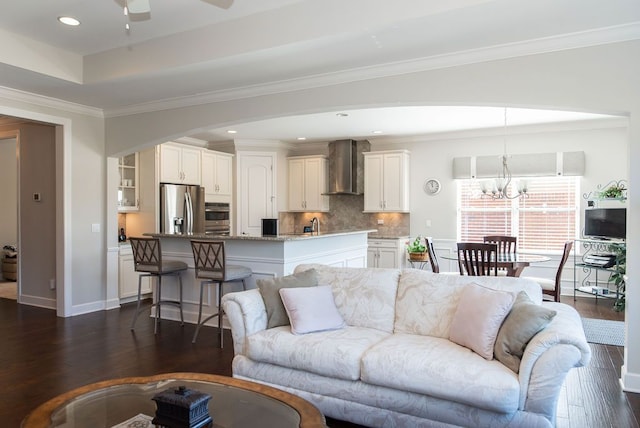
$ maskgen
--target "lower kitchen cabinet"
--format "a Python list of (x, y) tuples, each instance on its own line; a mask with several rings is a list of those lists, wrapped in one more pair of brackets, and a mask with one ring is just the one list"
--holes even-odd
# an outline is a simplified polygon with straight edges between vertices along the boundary
[(407, 238), (381, 238), (377, 239), (368, 239), (367, 262), (367, 267), (384, 268), (394, 268), (398, 269), (404, 267), (405, 254), (405, 250), (404, 246)]
[[(129, 244), (128, 243), (121, 245), (119, 252), (119, 298), (121, 303), (125, 303), (137, 300), (138, 284), (139, 273), (134, 270), (134, 262), (132, 250)], [(152, 291), (150, 278), (142, 278), (142, 294), (150, 294)]]

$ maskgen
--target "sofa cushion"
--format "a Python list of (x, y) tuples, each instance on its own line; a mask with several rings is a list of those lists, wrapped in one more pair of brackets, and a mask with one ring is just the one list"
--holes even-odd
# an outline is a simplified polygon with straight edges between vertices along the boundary
[(315, 333), (304, 335), (293, 335), (287, 325), (261, 331), (247, 337), (246, 355), (255, 361), (268, 363), (305, 371), (321, 375), (349, 380), (356, 380), (360, 378), (360, 364), (364, 351), (390, 334), (379, 330), (357, 327), (346, 327), (342, 329)]
[(542, 293), (539, 285), (533, 281), (510, 277), (479, 277), (435, 274), (431, 272), (414, 269), (403, 270), (399, 282), (396, 306), (394, 332), (434, 336), (448, 339), (450, 335), (450, 326), (462, 292), (465, 286), (471, 283), (476, 283), (489, 288), (517, 293), (524, 289), (536, 304), (542, 303)]
[(316, 287), (292, 288), (283, 288), (279, 290), (282, 301), (291, 324), (291, 330), (293, 334), (305, 334), (315, 332), (338, 329), (344, 327), (345, 323), (338, 311), (334, 302), (332, 291), (330, 286), (318, 286)]
[(474, 351), (486, 359), (493, 359), (494, 346), (499, 329), (512, 307), (515, 299), (514, 293), (489, 289), (476, 284), (468, 284), (462, 294), (451, 325), (450, 340)]
[(387, 332), (393, 332), (396, 296), (400, 274), (400, 270), (392, 269), (344, 268), (315, 264), (297, 266), (296, 273), (313, 266), (317, 273), (318, 283), (331, 285), (336, 305), (347, 325), (377, 329)]
[(518, 410), (520, 389), (518, 375), (496, 360), (486, 360), (477, 354), (446, 339), (408, 334), (395, 334), (386, 338), (369, 349), (363, 358), (361, 379), (368, 383), (427, 395), (502, 413), (511, 413)]
[(525, 348), (533, 336), (546, 327), (555, 316), (557, 312), (539, 305), (534, 304), (525, 292), (521, 291), (518, 295), (512, 308), (499, 330), (494, 348), (494, 353), (496, 358), (516, 373), (518, 373), (521, 359), (524, 353)]
[(283, 305), (279, 291), (282, 288), (307, 287), (318, 286), (315, 270), (311, 269), (306, 271), (278, 278), (268, 279), (258, 279), (256, 282), (264, 301), (267, 314), (267, 328), (271, 328), (285, 325), (289, 325), (289, 319)]

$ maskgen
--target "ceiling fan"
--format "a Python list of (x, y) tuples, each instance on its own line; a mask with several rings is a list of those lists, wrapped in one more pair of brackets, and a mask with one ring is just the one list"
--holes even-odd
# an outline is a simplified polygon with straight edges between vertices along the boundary
[[(151, 12), (150, 4), (150, 0), (125, 0), (125, 6), (129, 14), (147, 14)], [(232, 4), (234, 0), (200, 0), (213, 5), (224, 9), (228, 9)]]

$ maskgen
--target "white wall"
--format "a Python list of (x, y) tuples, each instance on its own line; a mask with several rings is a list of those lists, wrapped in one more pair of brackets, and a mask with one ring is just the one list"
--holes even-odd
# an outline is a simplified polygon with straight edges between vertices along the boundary
[[(104, 120), (100, 111), (80, 106), (53, 102), (49, 100), (38, 106), (34, 98), (0, 87), (0, 114), (60, 125), (60, 132), (56, 132), (56, 246), (57, 312), (59, 316), (66, 316), (103, 309), (105, 305), (106, 289), (106, 237), (105, 229), (106, 209), (105, 176), (106, 158), (104, 154)], [(92, 232), (92, 224), (99, 224), (100, 232)], [(114, 230), (112, 241), (117, 246), (117, 235)], [(48, 297), (48, 288), (41, 297)]]
[[(456, 195), (456, 181), (452, 176), (452, 162), (455, 157), (491, 155), (500, 155), (503, 151), (503, 140), (501, 135), (489, 130), (463, 134), (452, 134), (426, 139), (415, 138), (408, 142), (374, 143), (372, 150), (380, 150), (399, 146), (411, 150), (411, 236), (419, 234), (441, 239), (456, 239), (456, 218), (457, 214)], [(511, 129), (507, 141), (508, 154), (548, 153), (578, 151), (585, 151), (585, 174), (580, 181), (582, 194), (596, 189), (596, 185), (604, 185), (613, 180), (628, 179), (628, 135), (627, 122), (624, 118), (620, 128), (618, 121), (593, 121), (587, 128), (586, 123), (573, 123), (560, 126), (554, 125), (527, 126), (517, 130)], [(424, 193), (422, 186), (426, 178), (437, 178), (442, 183), (442, 189), (439, 194), (431, 196)], [(426, 226), (426, 220), (431, 220), (431, 227)], [(581, 210), (586, 204), (583, 200)]]
[(17, 186), (17, 169), (16, 146), (16, 138), (0, 140), (0, 183), (3, 183), (0, 187), (0, 218), (0, 247), (9, 244), (17, 244)]

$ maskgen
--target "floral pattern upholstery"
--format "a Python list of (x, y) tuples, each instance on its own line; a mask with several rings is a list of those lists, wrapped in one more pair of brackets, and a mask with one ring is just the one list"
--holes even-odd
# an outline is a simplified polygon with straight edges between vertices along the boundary
[(319, 285), (331, 285), (335, 301), (339, 311), (346, 323), (351, 326), (367, 327), (393, 333), (396, 295), (401, 271), (396, 269), (341, 268), (330, 267), (319, 265), (301, 265), (296, 268), (295, 273), (312, 267), (316, 268)]
[(267, 329), (266, 313), (260, 293), (256, 290), (225, 294), (222, 304), (231, 325), (234, 343), (233, 376), (263, 383), (291, 392), (314, 403), (325, 415), (372, 427), (437, 427), (454, 426), (493, 427), (554, 427), (557, 402), (564, 379), (571, 368), (587, 365), (591, 355), (578, 314), (572, 307), (558, 303), (543, 304), (558, 312), (549, 325), (532, 339), (525, 350), (518, 375), (496, 360), (489, 361), (447, 340), (451, 320), (464, 285), (473, 282), (489, 287), (517, 292), (524, 289), (535, 303), (541, 304), (542, 294), (538, 284), (519, 278), (497, 277), (466, 277), (434, 274), (417, 270), (363, 269), (338, 268), (319, 265), (298, 266), (296, 271), (316, 267), (320, 284), (331, 285), (336, 304), (348, 327), (340, 330), (294, 336), (286, 326)]
[[(365, 352), (372, 346), (390, 334), (378, 330), (359, 327), (348, 327), (341, 329), (310, 334), (298, 335), (291, 334), (290, 326), (283, 326), (262, 331), (247, 337), (247, 356), (253, 360), (301, 370), (326, 376), (349, 380), (356, 380), (360, 378), (360, 363)], [(326, 346), (329, 342), (333, 346)]]

